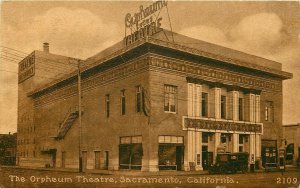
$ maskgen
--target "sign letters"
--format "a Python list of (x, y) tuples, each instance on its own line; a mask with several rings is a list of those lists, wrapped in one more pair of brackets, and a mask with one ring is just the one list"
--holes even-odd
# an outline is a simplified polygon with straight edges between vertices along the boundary
[(125, 30), (130, 28), (131, 33), (130, 35), (126, 35), (123, 40), (125, 45), (126, 46), (133, 43), (141, 38), (145, 38), (147, 36), (151, 36), (156, 33), (162, 30), (161, 25), (162, 18), (158, 17), (160, 12), (163, 7), (167, 6), (167, 1), (163, 0), (158, 0), (160, 1), (156, 1), (152, 4), (145, 8), (142, 4), (139, 8), (139, 12), (136, 13), (132, 15), (131, 13), (127, 13), (125, 17)]
[(35, 68), (34, 70), (35, 60), (34, 55), (31, 55), (22, 60), (19, 64), (19, 72), (18, 76), (20, 77), (18, 77), (19, 83), (20, 83), (31, 77), (35, 74)]

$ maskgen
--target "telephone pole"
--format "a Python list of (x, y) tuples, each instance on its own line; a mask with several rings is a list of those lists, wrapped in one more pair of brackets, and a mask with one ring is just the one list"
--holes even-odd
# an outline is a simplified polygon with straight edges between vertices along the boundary
[(79, 126), (79, 143), (78, 147), (79, 151), (79, 172), (81, 172), (83, 171), (82, 164), (83, 160), (82, 162), (81, 142), (82, 144), (82, 100), (81, 81), (81, 73), (80, 66), (81, 60), (77, 60), (78, 76), (78, 110)]

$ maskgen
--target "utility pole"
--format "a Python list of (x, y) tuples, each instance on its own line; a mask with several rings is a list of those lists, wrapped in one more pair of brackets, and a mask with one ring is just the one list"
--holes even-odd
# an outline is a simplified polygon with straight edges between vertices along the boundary
[(82, 96), (81, 85), (81, 77), (80, 62), (82, 61), (78, 60), (77, 62), (78, 70), (78, 109), (79, 125), (79, 143), (78, 147), (79, 151), (79, 172), (81, 172), (83, 171), (82, 164), (83, 160), (82, 162), (81, 142), (82, 144), (82, 101), (81, 94)]

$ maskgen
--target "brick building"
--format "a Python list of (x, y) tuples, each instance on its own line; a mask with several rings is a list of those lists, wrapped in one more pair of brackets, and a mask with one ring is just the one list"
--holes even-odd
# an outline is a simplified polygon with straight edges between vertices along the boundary
[[(217, 152), (248, 152), (252, 162), (257, 161), (263, 164), (276, 160), (277, 146), (282, 138), (282, 80), (293, 78), (292, 74), (282, 71), (279, 63), (177, 34), (163, 30), (151, 36), (139, 39), (128, 45), (120, 42), (81, 63), (82, 108), (81, 148), (84, 169), (132, 169), (146, 171), (152, 171), (172, 169), (177, 170), (204, 169), (213, 162)], [(38, 57), (34, 62), (34, 74), (19, 83), (18, 153), (18, 164), (24, 166), (49, 166), (61, 168), (78, 168), (79, 140), (77, 72), (70, 65), (70, 58), (59, 56), (46, 52), (36, 51), (27, 57), (47, 56), (43, 59)], [(47, 58), (57, 61), (60, 57), (61, 66), (67, 67), (69, 71), (63, 68), (50, 72), (51, 61), (47, 62)], [(60, 78), (51, 82), (46, 78), (37, 76)]]
[(0, 134), (0, 165), (15, 165), (16, 161), (16, 149), (17, 151), (16, 144), (17, 134), (15, 133), (11, 134), (9, 131), (9, 134)]

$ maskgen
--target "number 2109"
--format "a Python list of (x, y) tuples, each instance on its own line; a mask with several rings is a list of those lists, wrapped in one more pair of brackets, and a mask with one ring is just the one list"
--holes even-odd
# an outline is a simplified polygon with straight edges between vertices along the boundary
[(294, 177), (295, 178), (289, 177), (280, 177), (276, 178), (276, 183), (279, 184), (296, 184), (298, 182), (298, 178)]

